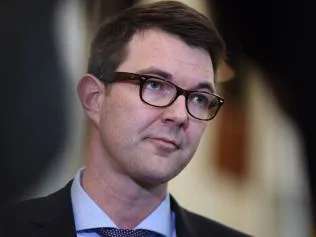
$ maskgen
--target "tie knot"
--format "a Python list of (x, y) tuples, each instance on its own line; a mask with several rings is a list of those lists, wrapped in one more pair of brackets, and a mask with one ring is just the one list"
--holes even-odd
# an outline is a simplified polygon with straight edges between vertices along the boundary
[(148, 237), (159, 236), (154, 232), (149, 230), (139, 229), (134, 230), (132, 229), (126, 229), (108, 228), (96, 228), (94, 233), (98, 233), (101, 237)]

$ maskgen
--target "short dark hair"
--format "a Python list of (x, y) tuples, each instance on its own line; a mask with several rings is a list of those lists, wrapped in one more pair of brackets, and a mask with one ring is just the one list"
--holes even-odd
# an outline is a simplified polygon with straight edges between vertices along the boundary
[(99, 28), (92, 42), (90, 56), (88, 64), (88, 72), (98, 78), (106, 84), (111, 83), (114, 79), (114, 73), (119, 66), (125, 59), (127, 55), (127, 45), (135, 34), (150, 29), (157, 29), (176, 36), (183, 40), (187, 45), (204, 49), (208, 52), (211, 57), (214, 71), (215, 72), (220, 62), (225, 56), (225, 45), (215, 26), (213, 21), (196, 10), (178, 1), (160, 1), (160, 2), (138, 5), (136, 5), (121, 12), (117, 15), (103, 22)]

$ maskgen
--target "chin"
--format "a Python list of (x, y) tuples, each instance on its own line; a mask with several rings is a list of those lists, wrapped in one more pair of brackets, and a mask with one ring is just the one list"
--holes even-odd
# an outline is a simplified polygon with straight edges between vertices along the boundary
[(156, 170), (157, 171), (150, 171), (142, 177), (142, 179), (143, 183), (147, 186), (154, 186), (165, 185), (172, 179), (180, 173), (181, 172), (174, 172), (176, 171), (171, 172), (163, 171), (165, 172), (160, 172)]

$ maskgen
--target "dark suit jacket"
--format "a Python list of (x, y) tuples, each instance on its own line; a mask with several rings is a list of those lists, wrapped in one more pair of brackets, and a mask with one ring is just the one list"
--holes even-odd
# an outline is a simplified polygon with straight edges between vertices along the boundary
[[(72, 207), (70, 189), (72, 181), (71, 181), (62, 189), (52, 194), (45, 197), (24, 201), (6, 206), (0, 209), (0, 237), (57, 237), (76, 237), (76, 233)], [(171, 197), (171, 204), (176, 216), (176, 227), (177, 237), (246, 237), (246, 235), (216, 222), (191, 212), (179, 206), (173, 197)]]

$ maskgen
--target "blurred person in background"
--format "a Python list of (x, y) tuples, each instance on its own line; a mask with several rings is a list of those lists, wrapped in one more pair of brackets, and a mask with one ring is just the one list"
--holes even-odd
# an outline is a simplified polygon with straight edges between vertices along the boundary
[(64, 146), (65, 137), (67, 133), (66, 118), (66, 103), (65, 98), (67, 83), (64, 68), (57, 54), (53, 20), (55, 8), (59, 1), (55, 0), (42, 1), (38, 0), (24, 1), (13, 0), (1, 2), (0, 11), (1, 15), (0, 64), (2, 79), (2, 86), (1, 99), (2, 103), (1, 130), (4, 139), (1, 144), (2, 170), (0, 174), (1, 193), (0, 204), (10, 201), (20, 199), (29, 189), (33, 187), (56, 159), (58, 151)]
[(105, 22), (99, 29), (92, 43), (87, 74), (83, 75), (77, 86), (78, 95), (84, 111), (90, 123), (89, 150), (85, 166), (79, 169), (73, 180), (60, 190), (45, 197), (15, 203), (0, 210), (1, 221), (0, 234), (7, 236), (144, 236), (152, 237), (156, 236), (175, 237), (204, 236), (241, 237), (247, 235), (222, 224), (191, 212), (180, 206), (167, 190), (168, 182), (182, 171), (193, 157), (208, 122), (215, 117), (224, 101), (216, 92), (216, 83), (215, 74), (225, 55), (224, 44), (213, 23), (207, 18), (193, 9), (179, 2), (163, 1), (152, 4), (136, 6), (127, 10)]
[(307, 10), (309, 6), (306, 1), (259, 1), (261, 2), (246, 0), (241, 1), (223, 0), (213, 1), (209, 1), (210, 7), (214, 9), (214, 13), (219, 31), (224, 39), (229, 54), (227, 62), (235, 71), (248, 70), (244, 60), (248, 60), (262, 70), (264, 74), (263, 78), (271, 88), (280, 108), (297, 127), (299, 131), (299, 135), (302, 139), (303, 159), (299, 161), (307, 175), (307, 185), (309, 189), (314, 229), (316, 229), (316, 199), (315, 150), (314, 138), (315, 130), (315, 117), (312, 111), (314, 99), (314, 87), (310, 85), (314, 74), (310, 70), (314, 68), (313, 61), (307, 57), (307, 54), (313, 55), (312, 45), (306, 40), (312, 38), (310, 30), (314, 21), (311, 19), (312, 14), (307, 14)]

